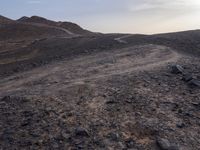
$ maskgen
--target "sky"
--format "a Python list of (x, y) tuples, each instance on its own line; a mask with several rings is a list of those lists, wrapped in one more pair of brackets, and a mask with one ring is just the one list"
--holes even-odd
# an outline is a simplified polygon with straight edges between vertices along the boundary
[(17, 19), (23, 16), (31, 16), (35, 15), (58, 21), (69, 21), (74, 22), (89, 30), (97, 32), (110, 33), (136, 33), (149, 34), (158, 33), (179, 31), (196, 29), (200, 29), (200, 0), (0, 0), (0, 15), (2, 15), (13, 19)]

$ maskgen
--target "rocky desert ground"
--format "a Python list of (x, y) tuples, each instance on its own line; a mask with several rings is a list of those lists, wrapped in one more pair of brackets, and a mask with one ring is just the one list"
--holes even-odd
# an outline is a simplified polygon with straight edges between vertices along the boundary
[(55, 22), (37, 16), (29, 17), (23, 17), (17, 20), (12, 20), (0, 15), (0, 149), (5, 150), (44, 150), (80, 150), (157, 150), (200, 150), (200, 30), (151, 35), (127, 34), (105, 34), (92, 32), (84, 29), (78, 25), (70, 22)]

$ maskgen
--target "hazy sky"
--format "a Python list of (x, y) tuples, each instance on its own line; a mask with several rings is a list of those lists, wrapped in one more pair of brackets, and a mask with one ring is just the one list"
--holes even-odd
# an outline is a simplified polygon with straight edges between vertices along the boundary
[(167, 32), (184, 30), (195, 29), (200, 29), (200, 0), (0, 0), (0, 14), (11, 18), (16, 19), (22, 16), (29, 16), (36, 15), (45, 17), (51, 19), (56, 20), (60, 20), (71, 21), (77, 23), (85, 28), (93, 31), (106, 32), (140, 33), (152, 33)]

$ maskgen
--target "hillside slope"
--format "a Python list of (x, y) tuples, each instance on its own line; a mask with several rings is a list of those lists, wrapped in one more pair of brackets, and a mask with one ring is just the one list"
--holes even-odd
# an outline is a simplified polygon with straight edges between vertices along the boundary
[(7, 24), (12, 22), (14, 21), (1, 15), (0, 16), (0, 24)]
[(17, 20), (17, 21), (22, 22), (31, 23), (35, 23), (44, 24), (57, 27), (60, 27), (70, 31), (71, 32), (75, 34), (91, 34), (91, 32), (90, 32), (86, 30), (85, 30), (78, 25), (74, 23), (68, 22), (58, 22), (52, 21), (41, 17), (35, 16), (31, 16), (33, 17), (28, 18), (30, 17), (23, 17)]
[(0, 40), (17, 40), (36, 39), (40, 39), (48, 37), (67, 37), (84, 35), (88, 34), (92, 34), (92, 32), (90, 32), (81, 28), (81, 27), (76, 24), (69, 22), (57, 22), (51, 21), (41, 17), (34, 16), (29, 18), (27, 17), (23, 17), (15, 21), (2, 16), (0, 16)]
[(6, 40), (25, 40), (30, 39), (43, 38), (53, 36), (68, 36), (69, 34), (62, 30), (50, 27), (34, 25), (30, 24), (27, 24), (15, 22), (8, 23), (10, 24), (0, 26), (0, 39), (1, 41)]
[(186, 53), (190, 55), (196, 55), (200, 56), (200, 30), (191, 30), (189, 31), (177, 32), (173, 33), (169, 33), (150, 35), (133, 35), (129, 36), (126, 38), (124, 39), (130, 44), (142, 44), (140, 43), (146, 44), (144, 43), (164, 45), (172, 48), (182, 53)]
[(124, 150), (200, 150), (200, 144), (200, 50), (200, 30), (152, 35), (116, 34), (78, 34), (73, 32), (74, 26), (70, 29), (70, 24), (66, 23), (66, 28), (60, 26), (64, 23), (50, 21), (40, 17), (24, 17), (17, 21), (2, 19), (5, 23), (0, 25), (0, 61), (0, 149), (53, 149), (58, 150), (71, 149)]

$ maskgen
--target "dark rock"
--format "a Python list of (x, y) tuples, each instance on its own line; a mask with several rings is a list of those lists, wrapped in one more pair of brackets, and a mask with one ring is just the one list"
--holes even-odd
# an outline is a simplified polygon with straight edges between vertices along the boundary
[(199, 87), (200, 89), (200, 81), (196, 79), (191, 79), (193, 80), (189, 81), (189, 85), (192, 87)]
[(181, 122), (182, 123), (178, 123), (175, 125), (179, 128), (184, 128), (185, 126), (185, 124)]
[(114, 133), (112, 132), (108, 134), (107, 137), (113, 141), (118, 141), (119, 139), (119, 134), (118, 133)]
[(105, 103), (107, 104), (116, 104), (117, 102), (113, 100), (110, 100)]
[(198, 102), (191, 102), (191, 104), (197, 107), (200, 106), (200, 103)]
[(184, 115), (188, 117), (193, 117), (193, 116), (192, 112), (185, 112)]
[(136, 144), (134, 140), (132, 139), (127, 139), (125, 142), (127, 148), (134, 148)]
[(173, 143), (170, 143), (167, 139), (159, 138), (158, 138), (156, 142), (157, 142), (157, 144), (160, 149), (161, 150), (179, 150), (179, 147)]
[(63, 131), (62, 130), (61, 134), (63, 138), (68, 139), (70, 138), (70, 135), (67, 133)]
[(182, 114), (184, 112), (182, 111), (184, 110), (180, 109), (179, 108), (178, 113)]
[(102, 139), (96, 137), (95, 136), (93, 140), (95, 140), (93, 142), (94, 144), (99, 146), (100, 147), (105, 148), (105, 144)]
[(85, 129), (80, 127), (75, 129), (75, 134), (76, 136), (89, 137), (88, 131)]
[(143, 115), (139, 112), (136, 112), (135, 115), (136, 116), (140, 116)]
[(184, 79), (182, 80), (188, 82), (192, 80), (193, 78), (192, 74), (185, 74), (182, 79)]
[(22, 123), (21, 126), (24, 127), (30, 125), (30, 122), (28, 121), (26, 121)]
[(32, 63), (32, 66), (35, 67), (37, 66), (37, 63)]
[(6, 96), (2, 98), (1, 101), (5, 101), (5, 102), (10, 100), (12, 98), (10, 96)]
[(132, 103), (132, 100), (130, 99), (128, 99), (124, 102), (128, 103)]
[(171, 68), (171, 73), (176, 74), (183, 74), (184, 72), (184, 70), (182, 66), (178, 65), (172, 65)]

